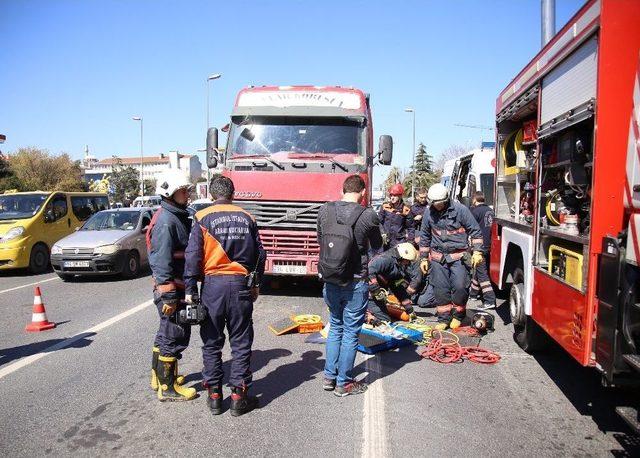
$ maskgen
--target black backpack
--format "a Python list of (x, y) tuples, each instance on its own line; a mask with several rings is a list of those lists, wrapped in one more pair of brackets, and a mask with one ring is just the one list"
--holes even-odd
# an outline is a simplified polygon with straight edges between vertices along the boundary
[(366, 208), (359, 205), (352, 213), (349, 218), (343, 225), (337, 221), (337, 207), (335, 202), (329, 202), (327, 206), (327, 215), (325, 224), (322, 228), (322, 236), (320, 241), (320, 251), (318, 267), (319, 278), (324, 282), (336, 284), (343, 286), (353, 280), (353, 267), (354, 256), (358, 254), (358, 250), (353, 229), (357, 221)]

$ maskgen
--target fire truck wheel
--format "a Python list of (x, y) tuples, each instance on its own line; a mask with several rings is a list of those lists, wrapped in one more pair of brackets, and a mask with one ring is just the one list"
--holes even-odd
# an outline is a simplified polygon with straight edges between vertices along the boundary
[(513, 273), (513, 283), (510, 290), (509, 299), (509, 308), (511, 321), (514, 326), (519, 326), (521, 327), (525, 325), (526, 316), (525, 312), (524, 289), (524, 275), (522, 269), (516, 268)]
[(530, 316), (526, 316), (524, 326), (514, 326), (514, 339), (521, 348), (528, 353), (532, 353), (547, 349), (549, 342), (549, 338), (544, 331)]

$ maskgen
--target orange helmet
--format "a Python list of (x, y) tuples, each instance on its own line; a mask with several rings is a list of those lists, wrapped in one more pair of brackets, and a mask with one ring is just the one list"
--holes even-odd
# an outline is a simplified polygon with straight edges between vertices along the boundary
[(404, 193), (404, 187), (400, 184), (394, 184), (389, 190), (389, 194), (391, 195), (402, 196)]

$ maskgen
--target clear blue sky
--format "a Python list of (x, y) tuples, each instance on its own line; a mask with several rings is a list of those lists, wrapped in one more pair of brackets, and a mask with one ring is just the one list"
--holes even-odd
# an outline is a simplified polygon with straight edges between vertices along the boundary
[[(272, 85), (308, 84), (355, 86), (371, 93), (375, 135), (390, 134), (395, 138), (394, 166), (408, 167), (411, 155), (411, 120), (404, 107), (414, 106), (417, 114), (417, 142), (423, 142), (435, 156), (451, 144), (477, 144), (481, 132), (452, 126), (456, 123), (493, 125), (495, 97), (540, 48), (540, 0), (340, 1), (112, 1), (0, 0), (0, 132), (8, 137), (1, 150), (7, 153), (28, 145), (47, 149), (54, 153), (67, 152), (74, 158), (81, 158), (86, 143), (97, 158), (139, 154), (139, 126), (130, 118), (134, 115), (144, 116), (145, 156), (176, 149), (191, 154), (205, 144), (205, 78), (212, 73), (223, 73), (223, 77), (211, 85), (212, 123), (223, 126), (238, 90), (247, 85)], [(556, 17), (558, 29), (580, 8), (584, 0), (558, 0)], [(386, 168), (377, 171), (377, 179), (386, 174)]]

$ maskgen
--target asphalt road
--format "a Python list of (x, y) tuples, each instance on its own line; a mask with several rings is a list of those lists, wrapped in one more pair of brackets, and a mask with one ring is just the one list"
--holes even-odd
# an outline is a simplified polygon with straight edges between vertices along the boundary
[[(338, 398), (321, 390), (324, 346), (304, 342), (305, 335), (273, 336), (266, 325), (291, 313), (326, 313), (317, 283), (286, 284), (261, 296), (255, 307), (254, 391), (260, 398), (262, 408), (243, 417), (233, 419), (228, 413), (215, 417), (208, 413), (201, 385), (200, 338), (195, 327), (191, 346), (182, 359), (181, 371), (202, 396), (188, 403), (159, 403), (148, 386), (151, 344), (157, 325), (157, 312), (150, 303), (150, 277), (127, 281), (107, 279), (64, 283), (51, 274), (37, 276), (4, 274), (0, 276), (0, 402), (0, 455), (5, 456), (127, 455), (252, 456), (469, 456), (473, 455), (550, 456), (638, 456), (640, 439), (631, 435), (612, 410), (617, 403), (637, 402), (635, 394), (601, 389), (596, 371), (578, 366), (558, 348), (534, 357), (522, 352), (512, 340), (510, 326), (498, 317), (496, 331), (483, 339), (481, 345), (499, 352), (503, 359), (493, 367), (469, 363), (446, 365), (420, 359), (417, 346), (367, 357), (359, 354), (356, 362), (358, 377), (372, 383), (366, 395)], [(23, 331), (30, 317), (34, 282), (40, 282), (49, 319), (59, 324), (54, 330), (32, 334)]]

